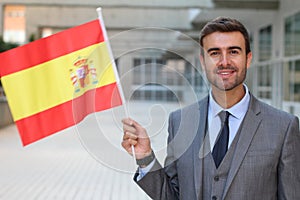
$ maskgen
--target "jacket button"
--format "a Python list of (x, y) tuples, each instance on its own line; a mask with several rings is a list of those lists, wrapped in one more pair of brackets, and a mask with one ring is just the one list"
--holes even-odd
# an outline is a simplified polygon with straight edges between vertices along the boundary
[(217, 200), (217, 198), (218, 197), (214, 196), (213, 195), (212, 200)]
[(219, 181), (219, 176), (215, 176), (214, 179), (214, 181)]

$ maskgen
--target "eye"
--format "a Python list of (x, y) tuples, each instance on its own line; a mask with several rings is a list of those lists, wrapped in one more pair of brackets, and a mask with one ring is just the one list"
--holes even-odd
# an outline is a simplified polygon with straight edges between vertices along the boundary
[(220, 52), (216, 51), (213, 51), (209, 53), (209, 55), (214, 57), (220, 55)]
[(237, 55), (241, 52), (238, 50), (233, 49), (233, 50), (230, 51), (230, 54), (233, 55)]

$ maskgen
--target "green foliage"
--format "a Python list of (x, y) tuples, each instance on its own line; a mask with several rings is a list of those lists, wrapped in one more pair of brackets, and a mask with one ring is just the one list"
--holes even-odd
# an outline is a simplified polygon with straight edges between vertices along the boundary
[(1, 36), (0, 39), (0, 52), (3, 52), (16, 47), (19, 45), (15, 43), (8, 43), (4, 42), (3, 38)]
[(29, 42), (32, 42), (36, 40), (35, 38), (35, 34), (32, 33), (29, 38)]

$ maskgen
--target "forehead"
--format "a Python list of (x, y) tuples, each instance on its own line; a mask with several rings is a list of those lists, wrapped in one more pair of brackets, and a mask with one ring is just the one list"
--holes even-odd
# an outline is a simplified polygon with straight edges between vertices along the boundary
[(235, 46), (241, 47), (241, 49), (245, 49), (245, 40), (241, 32), (235, 31), (237, 32), (215, 32), (208, 35), (203, 38), (203, 48), (206, 49), (215, 48), (226, 49), (230, 47)]

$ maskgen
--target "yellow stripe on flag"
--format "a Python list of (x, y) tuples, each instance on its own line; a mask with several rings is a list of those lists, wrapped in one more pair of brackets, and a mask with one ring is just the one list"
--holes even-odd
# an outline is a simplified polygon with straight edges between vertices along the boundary
[[(8, 100), (10, 104), (11, 111), (15, 121), (35, 114), (80, 96), (87, 91), (91, 89), (96, 88), (112, 83), (116, 81), (108, 50), (107, 44), (103, 42), (71, 53), (30, 68), (1, 78), (6, 88)], [(90, 71), (89, 77), (85, 80), (85, 86), (80, 88), (75, 88), (75, 79), (72, 80), (72, 76), (77, 75), (76, 70), (77, 69), (74, 63), (82, 58), (87, 58), (89, 67), (93, 67), (93, 71)], [(76, 80), (77, 87), (80, 81)], [(92, 76), (96, 76), (96, 81), (94, 80)]]

